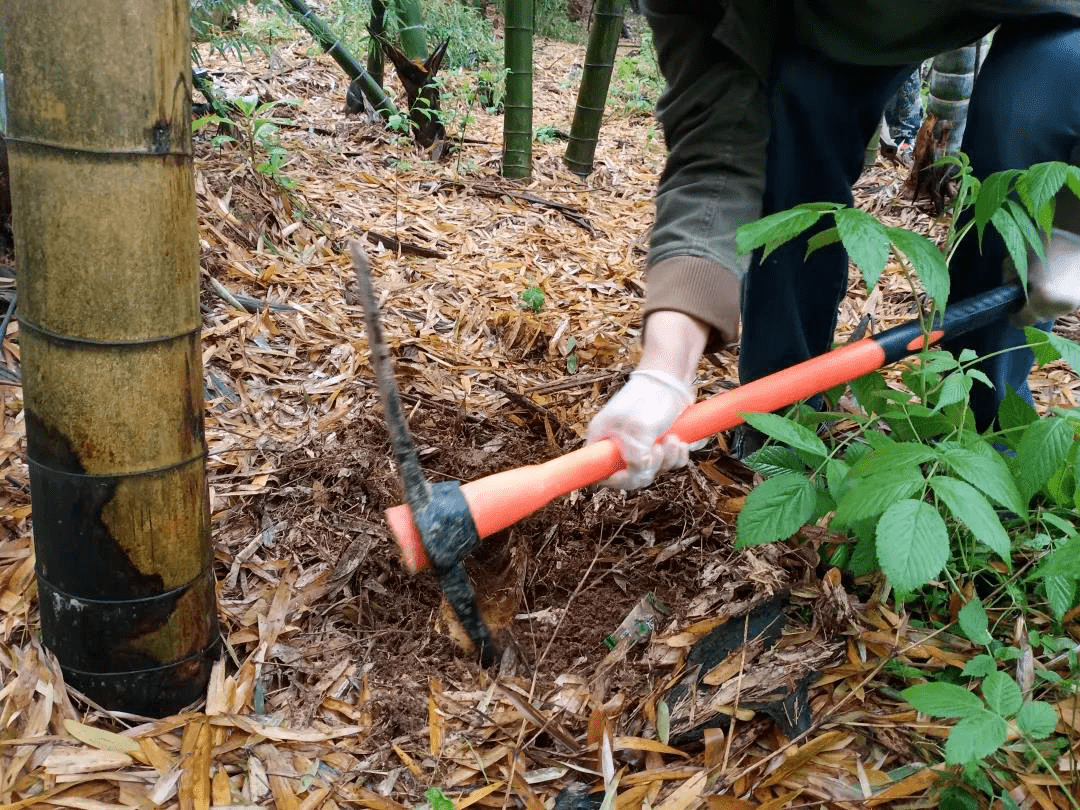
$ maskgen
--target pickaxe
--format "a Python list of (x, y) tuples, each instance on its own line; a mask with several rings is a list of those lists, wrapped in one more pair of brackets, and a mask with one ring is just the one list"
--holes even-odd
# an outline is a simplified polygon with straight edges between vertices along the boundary
[[(406, 491), (407, 503), (387, 509), (386, 516), (407, 568), (413, 573), (433, 566), (448, 599), (487, 666), (497, 658), (491, 635), (481, 618), (461, 562), (486, 537), (512, 525), (558, 497), (606, 478), (625, 467), (613, 440), (595, 442), (544, 463), (508, 470), (466, 483), (446, 482), (430, 486), (425, 482), (402, 419), (388, 356), (378, 325), (369, 281), (361, 280), (362, 295), (371, 295), (371, 306), (366, 305), (371, 350)], [(950, 306), (926, 339), (918, 318), (691, 405), (667, 432), (693, 443), (743, 423), (742, 413), (774, 411), (855, 379), (948, 337), (952, 338), (988, 324), (1019, 308), (1026, 296), (1020, 282), (1012, 282)], [(353, 243), (353, 260), (360, 278), (368, 266), (359, 246)], [(394, 406), (388, 404), (387, 390), (393, 391)], [(410, 458), (405, 460), (399, 446), (407, 447)]]

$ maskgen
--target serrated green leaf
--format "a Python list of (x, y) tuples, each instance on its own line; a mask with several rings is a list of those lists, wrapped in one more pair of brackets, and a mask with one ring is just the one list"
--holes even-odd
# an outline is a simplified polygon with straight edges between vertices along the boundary
[(938, 798), (938, 810), (978, 810), (978, 801), (972, 794), (962, 788), (955, 786), (951, 786), (942, 791)]
[(1080, 535), (1073, 535), (1049, 555), (1036, 572), (1037, 576), (1044, 577), (1064, 576), (1073, 579), (1080, 579)]
[(453, 810), (455, 804), (437, 787), (431, 787), (424, 792), (424, 796), (432, 810)]
[(850, 487), (846, 487), (838, 503), (835, 519), (840, 525), (849, 525), (860, 520), (879, 515), (898, 502), (909, 497), (922, 488), (926, 480), (915, 465), (888, 465), (874, 468), (872, 472), (858, 478)]
[[(990, 548), (1000, 557), (1007, 562), (1011, 561), (1011, 542), (997, 515), (985, 496), (974, 487), (959, 479), (943, 476), (934, 476), (928, 481), (935, 494), (948, 508), (951, 513), (972, 532), (976, 539)], [(977, 640), (969, 636), (973, 642)]]
[(1045, 249), (1045, 245), (1042, 237), (1024, 208), (1013, 200), (1006, 200), (1005, 207), (1016, 222), (1027, 244), (1035, 253), (1041, 262), (1046, 260)]
[(990, 174), (982, 183), (975, 204), (975, 218), (980, 244), (983, 237), (983, 232), (993, 213), (999, 209), (1011, 190), (1015, 177), (1020, 174), (1019, 170), (1011, 169)]
[(1043, 584), (1046, 591), (1048, 603), (1055, 618), (1060, 621), (1069, 610), (1074, 606), (1076, 599), (1077, 580), (1069, 577), (1052, 575), (1043, 577)]
[(784, 473), (765, 481), (750, 492), (737, 519), (737, 538), (736, 547), (740, 548), (788, 538), (808, 521), (816, 503), (816, 491), (809, 479), (795, 473)]
[(935, 509), (924, 501), (902, 500), (888, 508), (882, 515), (876, 528), (876, 553), (882, 569), (896, 588), (911, 592), (929, 582), (944, 569), (949, 554), (949, 540), (945, 523)]
[(741, 415), (746, 422), (772, 439), (783, 443), (795, 449), (807, 452), (814, 456), (822, 458), (828, 456), (828, 451), (824, 444), (814, 431), (783, 416), (770, 413), (742, 413)]
[(1041, 365), (1060, 358), (1064, 360), (1072, 369), (1074, 373), (1080, 374), (1080, 344), (1057, 334), (1044, 332), (1034, 327), (1026, 327), (1025, 335), (1036, 354), (1036, 358)]
[(974, 597), (961, 608), (957, 615), (957, 620), (964, 635), (975, 644), (988, 645), (992, 642), (992, 637), (989, 631), (988, 618), (982, 603), (978, 598)]
[(912, 686), (902, 691), (901, 696), (919, 712), (934, 717), (959, 718), (969, 717), (985, 711), (983, 701), (977, 696), (961, 686), (945, 682), (929, 682)]
[(793, 238), (815, 224), (822, 215), (822, 211), (816, 211), (805, 208), (797, 208), (778, 212), (739, 227), (736, 234), (737, 252), (742, 255), (764, 245), (770, 245), (773, 249)]
[(842, 485), (850, 470), (850, 466), (844, 461), (835, 458), (831, 458), (827, 460), (825, 467), (826, 481), (828, 490), (833, 499), (838, 501)]
[(770, 478), (785, 472), (796, 472), (801, 473), (807, 469), (802, 460), (788, 447), (779, 445), (768, 445), (754, 452), (743, 461), (745, 465), (766, 478)]
[(856, 545), (847, 566), (847, 570), (857, 577), (863, 576), (878, 570), (878, 565), (875, 552), (874, 521), (863, 521), (850, 529), (857, 539)]
[(873, 217), (862, 210), (851, 208), (843, 208), (834, 212), (837, 228), (843, 244), (851, 259), (861, 271), (868, 289), (873, 289), (888, 260), (890, 243), (884, 227)]
[(856, 401), (868, 414), (873, 413), (880, 407), (882, 402), (881, 395), (888, 387), (882, 375), (878, 372), (873, 372), (848, 382)]
[(950, 447), (942, 453), (942, 460), (959, 476), (980, 490), (997, 503), (1022, 517), (1027, 515), (1026, 503), (1021, 494), (1004, 459), (995, 453), (993, 459), (969, 449), (958, 447)]
[(1028, 425), (1025, 429), (1016, 450), (1016, 478), (1019, 489), (1026, 502), (1047, 483), (1050, 477), (1065, 461), (1075, 433), (1075, 426), (1067, 420), (1054, 417), (1038, 420)]
[(992, 712), (984, 710), (977, 714), (961, 719), (951, 731), (945, 746), (946, 762), (950, 764), (964, 764), (981, 760), (993, 753), (1006, 741), (1008, 729), (1005, 720)]
[(935, 243), (926, 237), (903, 228), (891, 227), (887, 229), (888, 237), (896, 249), (903, 253), (918, 275), (926, 292), (932, 299), (939, 310), (944, 310), (949, 295), (950, 279), (945, 257)]
[(898, 442), (887, 439), (879, 443), (874, 431), (867, 431), (866, 438), (873, 447), (873, 452), (865, 455), (852, 467), (851, 473), (853, 477), (859, 478), (886, 467), (914, 467), (934, 460), (937, 456), (935, 449), (917, 442)]
[(995, 671), (984, 678), (982, 685), (982, 694), (990, 709), (1005, 717), (1011, 716), (1020, 710), (1023, 700), (1020, 688), (1012, 677), (1001, 671)]
[(1037, 420), (1038, 415), (1034, 407), (1008, 386), (999, 408), (998, 415), (998, 422), (1002, 430), (1007, 431), (1023, 427)]
[(839, 231), (835, 226), (815, 234), (808, 239), (807, 244), (807, 248), (804, 259), (808, 257), (818, 250), (836, 243), (840, 241)]
[(962, 674), (967, 677), (982, 678), (997, 670), (997, 663), (993, 656), (988, 654), (979, 654), (970, 659), (965, 665)]
[(999, 208), (991, 217), (991, 222), (1002, 237), (1017, 274), (1021, 282), (1026, 288), (1028, 267), (1027, 250), (1022, 233), (1011, 215), (1004, 209)]
[(1068, 175), (1068, 164), (1060, 162), (1046, 162), (1033, 165), (1021, 176), (1017, 183), (1017, 190), (1034, 217), (1050, 202), (1065, 183)]
[(1041, 701), (1027, 701), (1020, 708), (1016, 718), (1017, 727), (1023, 732), (1034, 739), (1043, 739), (1053, 733), (1059, 720), (1059, 714), (1051, 704)]
[(1068, 187), (1077, 198), (1080, 198), (1080, 167), (1069, 165), (1066, 183)]
[(990, 217), (1000, 208), (1012, 189), (1013, 179), (1021, 172), (1015, 168), (1009, 168), (1003, 172), (996, 172), (983, 180), (983, 184), (978, 191), (978, 196), (975, 200), (975, 226), (978, 230), (978, 241), (983, 242), (983, 232)]
[(937, 411), (956, 403), (966, 401), (972, 385), (971, 379), (965, 374), (958, 372), (954, 372), (944, 379), (934, 410)]

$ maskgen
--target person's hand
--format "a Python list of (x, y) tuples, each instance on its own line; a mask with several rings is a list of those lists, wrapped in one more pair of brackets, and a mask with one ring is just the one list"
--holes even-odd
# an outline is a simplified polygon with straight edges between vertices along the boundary
[(689, 447), (673, 435), (661, 442), (657, 441), (693, 401), (693, 391), (685, 382), (664, 371), (639, 369), (632, 373), (628, 382), (607, 404), (589, 425), (587, 439), (589, 443), (610, 437), (617, 445), (627, 467), (602, 483), (608, 486), (628, 490), (636, 489), (650, 484), (658, 473), (685, 465), (689, 459)]
[[(1080, 235), (1060, 229), (1054, 228), (1046, 248), (1046, 262), (1041, 261), (1033, 252), (1029, 254), (1028, 277), (1028, 296), (1026, 304), (1011, 320), (1020, 327), (1051, 320), (1080, 308)], [(1015, 270), (1008, 261), (1009, 268), (1015, 276)]]
[(648, 485), (659, 472), (685, 465), (689, 459), (689, 447), (675, 436), (669, 436), (658, 446), (658, 440), (693, 401), (694, 393), (691, 384), (709, 333), (708, 325), (678, 311), (663, 310), (651, 313), (647, 318), (642, 358), (627, 383), (590, 422), (586, 440), (590, 443), (606, 438), (614, 440), (627, 467), (602, 483), (621, 489), (635, 489)]

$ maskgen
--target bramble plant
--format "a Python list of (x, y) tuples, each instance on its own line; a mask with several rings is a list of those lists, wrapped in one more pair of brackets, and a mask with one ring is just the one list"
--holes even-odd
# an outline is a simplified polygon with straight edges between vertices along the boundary
[[(736, 523), (739, 548), (786, 539), (813, 522), (855, 542), (834, 541), (827, 560), (859, 577), (881, 569), (900, 604), (921, 602), (929, 616), (941, 615), (942, 590), (955, 592), (968, 602), (958, 616), (961, 632), (988, 651), (975, 657), (962, 672), (941, 673), (935, 681), (914, 685), (901, 694), (921, 713), (959, 719), (945, 744), (945, 762), (963, 766), (964, 782), (991, 794), (989, 762), (1013, 735), (1060, 786), (1061, 780), (1046, 758), (1069, 747), (1064, 737), (1053, 738), (1058, 714), (1047, 701), (1026, 698), (1019, 684), (997, 666), (1017, 650), (992, 639), (983, 603), (962, 586), (965, 582), (1003, 596), (1012, 606), (994, 609), (1029, 611), (1044, 603), (1057, 626), (1077, 604), (1080, 579), (1080, 410), (1055, 408), (1041, 420), (1032, 406), (1010, 389), (1002, 400), (995, 429), (978, 434), (967, 398), (974, 385), (990, 385), (971, 350), (957, 356), (929, 347), (929, 332), (949, 296), (948, 264), (962, 238), (982, 238), (988, 226), (1000, 233), (1019, 279), (1026, 284), (1029, 250), (1043, 259), (1059, 193), (1080, 194), (1080, 168), (1057, 162), (993, 174), (981, 182), (972, 175), (966, 156), (945, 159), (956, 167), (958, 189), (942, 249), (926, 237), (882, 224), (865, 212), (829, 203), (802, 205), (740, 228), (737, 241), (742, 252), (763, 248), (765, 255), (821, 221), (833, 223), (810, 237), (806, 254), (840, 241), (872, 289), (892, 254), (917, 295), (916, 278), (930, 302), (920, 314), (927, 347), (904, 366), (897, 385), (876, 372), (848, 384), (860, 411), (838, 413), (797, 406), (788, 415), (744, 413), (747, 422), (774, 440), (746, 460), (767, 479), (750, 493)], [(1028, 328), (1026, 335), (1040, 365), (1060, 358), (1080, 371), (1080, 345), (1054, 334)], [(1076, 652), (1051, 640), (1043, 651), (1068, 656), (1071, 681), (1044, 667), (1041, 687), (1066, 695), (1077, 691)], [(841, 418), (856, 429), (824, 441), (814, 427)], [(978, 696), (960, 683), (966, 678), (981, 679)], [(826, 394), (826, 401), (837, 401), (844, 387)]]

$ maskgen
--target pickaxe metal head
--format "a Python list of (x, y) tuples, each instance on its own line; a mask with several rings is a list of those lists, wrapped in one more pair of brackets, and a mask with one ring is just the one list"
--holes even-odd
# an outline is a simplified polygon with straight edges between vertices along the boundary
[(404, 418), (388, 348), (381, 327), (371, 277), (369, 260), (359, 243), (351, 241), (350, 252), (365, 313), (370, 354), (377, 380), (394, 452), (405, 489), (408, 506), (422, 546), (438, 577), (443, 593), (478, 652), (483, 666), (490, 666), (498, 660), (498, 652), (491, 633), (482, 618), (463, 561), (480, 542), (479, 534), (458, 482), (441, 482), (433, 485), (426, 481)]

